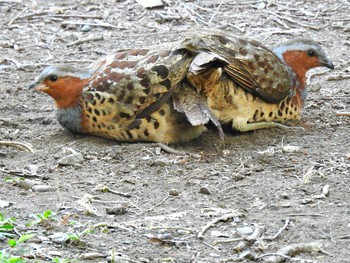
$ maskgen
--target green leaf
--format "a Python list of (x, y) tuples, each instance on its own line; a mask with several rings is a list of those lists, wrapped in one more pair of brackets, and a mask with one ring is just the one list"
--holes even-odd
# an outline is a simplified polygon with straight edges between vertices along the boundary
[(6, 230), (7, 231), (15, 229), (14, 228), (14, 226), (9, 224), (5, 224), (1, 226), (0, 227), (0, 231), (5, 231)]
[(18, 239), (18, 243), (22, 243), (28, 240), (34, 236), (34, 234), (24, 234)]
[(11, 247), (15, 247), (17, 245), (17, 241), (14, 239), (10, 239), (9, 241), (8, 239), (8, 243)]
[(44, 217), (47, 218), (51, 217), (52, 215), (52, 211), (50, 210), (46, 210), (48, 211), (43, 212)]
[(21, 258), (16, 256), (12, 256), (11, 258), (6, 260), (6, 263), (23, 263), (27, 262), (25, 260)]

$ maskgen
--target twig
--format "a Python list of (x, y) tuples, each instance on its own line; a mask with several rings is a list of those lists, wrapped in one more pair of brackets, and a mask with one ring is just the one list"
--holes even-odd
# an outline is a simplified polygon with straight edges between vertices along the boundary
[(211, 221), (202, 228), (197, 235), (198, 238), (202, 239), (204, 238), (204, 234), (208, 229), (212, 227), (219, 222), (223, 222), (227, 221), (232, 218), (242, 216), (242, 213), (238, 212), (232, 212), (227, 214), (226, 214), (222, 216)]
[(307, 253), (320, 252), (325, 253), (321, 250), (321, 246), (320, 244), (315, 242), (310, 242), (312, 243), (301, 243), (289, 245), (279, 250), (277, 253), (268, 255), (266, 254), (260, 255), (255, 259), (259, 259), (263, 257), (270, 256), (266, 261), (272, 263), (279, 263), (284, 262), (287, 257), (292, 257), (299, 254), (303, 253)]
[(203, 244), (213, 249), (218, 252), (221, 252), (219, 249), (208, 243), (204, 241), (202, 241)]
[(132, 195), (128, 193), (124, 193), (115, 191), (108, 188), (108, 192), (118, 195), (129, 198), (133, 196)]
[(157, 143), (156, 145), (158, 146), (164, 151), (171, 154), (180, 155), (189, 155), (194, 158), (199, 159), (203, 158), (202, 157), (202, 155), (193, 153), (188, 153), (176, 150), (162, 143)]
[(350, 112), (338, 112), (337, 111), (336, 116), (343, 116), (350, 117)]
[(253, 233), (249, 236), (244, 239), (246, 240), (241, 241), (238, 245), (233, 248), (234, 251), (238, 252), (242, 251), (247, 247), (251, 245), (261, 237), (265, 231), (266, 230), (264, 226), (260, 226), (256, 227)]
[(332, 81), (341, 80), (350, 79), (350, 75), (338, 74), (340, 75), (333, 75), (328, 77), (327, 79), (328, 81)]
[(67, 47), (75, 45), (77, 45), (88, 42), (95, 41), (99, 41), (104, 40), (104, 37), (102, 36), (92, 36), (84, 38), (83, 38), (67, 44)]
[(12, 141), (0, 141), (0, 145), (13, 147), (17, 148), (21, 150), (27, 150), (31, 153), (34, 153), (34, 150), (30, 144), (22, 142)]
[(285, 221), (285, 224), (284, 225), (274, 236), (270, 237), (264, 237), (261, 239), (271, 241), (277, 238), (282, 232), (282, 231), (286, 229), (289, 224), (290, 220), (288, 217)]
[(24, 9), (16, 15), (10, 22), (9, 20), (8, 26), (12, 25), (14, 22), (16, 20), (23, 14), (26, 9)]
[(115, 26), (111, 24), (103, 22), (93, 23), (86, 22), (82, 21), (83, 22), (77, 21), (64, 21), (63, 23), (62, 21), (62, 25), (86, 25), (100, 27), (111, 28), (120, 29), (124, 29), (119, 26)]

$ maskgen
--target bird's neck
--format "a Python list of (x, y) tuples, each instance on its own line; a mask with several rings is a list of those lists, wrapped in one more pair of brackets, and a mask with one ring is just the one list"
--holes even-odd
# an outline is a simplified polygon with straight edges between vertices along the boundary
[(66, 108), (57, 108), (56, 111), (56, 117), (59, 123), (65, 128), (69, 130), (74, 132), (83, 133), (83, 129), (82, 125), (83, 121), (82, 110), (81, 104), (78, 103), (76, 106), (74, 106)]
[(76, 132), (83, 132), (82, 128), (83, 120), (82, 97), (83, 89), (89, 81), (89, 79), (83, 79), (72, 77), (67, 78), (63, 78), (64, 83), (58, 83), (59, 87), (48, 91), (47, 93), (53, 97), (55, 101), (56, 105), (56, 116), (58, 121), (61, 125), (69, 130)]
[(305, 54), (301, 52), (292, 50), (287, 50), (282, 53), (277, 55), (290, 69), (291, 74), (293, 74), (294, 83), (293, 84), (293, 100), (297, 105), (303, 106), (306, 100), (307, 95), (306, 84), (306, 72), (311, 68), (310, 65), (303, 63), (305, 60)]

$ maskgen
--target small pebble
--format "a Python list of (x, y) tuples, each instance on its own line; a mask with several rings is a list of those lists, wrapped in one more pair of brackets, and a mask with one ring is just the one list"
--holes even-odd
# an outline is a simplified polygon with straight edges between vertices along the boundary
[(201, 187), (199, 191), (199, 193), (203, 194), (210, 195), (211, 193), (207, 187)]
[(89, 260), (93, 260), (99, 258), (103, 258), (106, 256), (100, 253), (94, 252), (88, 252), (90, 253), (86, 253), (82, 255), (81, 254), (81, 259)]
[(253, 228), (248, 226), (243, 226), (245, 227), (241, 227), (237, 228), (237, 232), (241, 235), (243, 236), (245, 235), (249, 235), (253, 233)]
[(58, 164), (66, 166), (78, 164), (83, 162), (84, 160), (84, 158), (82, 154), (80, 153), (74, 153), (70, 154), (61, 158), (57, 161)]
[(110, 208), (106, 208), (106, 213), (110, 215), (119, 215), (126, 214), (127, 212), (127, 208), (125, 206), (121, 205), (119, 206), (112, 207)]
[(55, 191), (55, 188), (51, 186), (47, 185), (34, 185), (32, 188), (33, 191), (38, 192), (50, 192)]
[(171, 191), (170, 189), (168, 194), (172, 196), (179, 196), (179, 191), (175, 189), (171, 189)]
[(83, 25), (80, 30), (83, 32), (88, 32), (92, 30), (90, 29), (92, 29), (90, 25)]

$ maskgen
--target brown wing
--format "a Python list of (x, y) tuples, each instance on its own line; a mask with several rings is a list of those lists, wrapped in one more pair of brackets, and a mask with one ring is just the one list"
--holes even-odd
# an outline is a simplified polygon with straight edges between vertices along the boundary
[[(221, 67), (226, 74), (243, 88), (252, 93), (261, 97), (268, 102), (277, 103), (287, 96), (291, 94), (293, 84), (290, 72), (283, 62), (268, 49), (261, 44), (255, 41), (248, 41), (232, 36), (212, 34), (203, 34), (196, 37), (187, 38), (184, 42), (190, 49), (195, 50), (199, 53), (190, 66), (190, 73), (198, 74), (214, 67)], [(207, 60), (203, 60), (203, 52), (209, 54)]]
[(224, 134), (220, 122), (216, 118), (209, 108), (203, 96), (202, 96), (195, 91), (193, 89), (185, 80), (181, 85), (181, 87), (178, 92), (175, 93), (173, 97), (173, 103), (175, 110), (181, 113), (184, 113), (188, 121), (194, 126), (203, 125), (207, 125), (211, 122), (215, 127), (218, 131), (221, 138), (223, 138)]
[(100, 114), (99, 118), (104, 118), (106, 122), (118, 122), (119, 124), (132, 125), (135, 120), (147, 117), (159, 108), (164, 102), (168, 101), (178, 86), (178, 84), (186, 75), (191, 59), (189, 53), (185, 49), (179, 48), (178, 48), (175, 42), (173, 45), (168, 45), (158, 48), (138, 49), (121, 51), (114, 55), (106, 58), (102, 63), (98, 63), (95, 68), (99, 69), (84, 90), (83, 95), (85, 106), (89, 112)]

